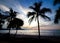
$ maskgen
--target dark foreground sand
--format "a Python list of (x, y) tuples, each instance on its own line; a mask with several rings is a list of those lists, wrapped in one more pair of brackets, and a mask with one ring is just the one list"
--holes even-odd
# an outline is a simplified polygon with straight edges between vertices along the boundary
[(6, 34), (0, 34), (0, 43), (16, 43), (25, 42), (29, 42), (27, 43), (32, 42), (40, 42), (51, 41), (55, 42), (60, 41), (60, 36), (40, 36), (40, 38), (37, 37), (39, 36), (35, 36), (25, 35), (14, 35), (10, 34), (12, 35)]

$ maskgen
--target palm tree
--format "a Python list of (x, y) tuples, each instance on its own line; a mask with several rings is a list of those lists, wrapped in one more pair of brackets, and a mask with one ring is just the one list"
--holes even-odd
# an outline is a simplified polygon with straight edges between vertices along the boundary
[(2, 18), (3, 16), (0, 12), (0, 29), (2, 29), (2, 23), (1, 25), (2, 22)]
[(12, 18), (15, 18), (17, 13), (15, 10), (14, 12), (12, 8), (10, 8), (10, 12), (9, 13), (12, 21)]
[(46, 19), (52, 20), (44, 14), (47, 12), (51, 12), (52, 11), (48, 8), (42, 8), (41, 10), (42, 2), (37, 3), (37, 2), (33, 5), (35, 6), (32, 6), (28, 7), (34, 10), (33, 12), (28, 12), (28, 16), (27, 14), (28, 18), (31, 16), (33, 16), (29, 19), (30, 23), (33, 21), (34, 17), (36, 21), (37, 20), (38, 25), (38, 29), (39, 37), (40, 39), (40, 31), (39, 20), (39, 16), (40, 16), (45, 19), (48, 18)]
[(22, 20), (17, 18), (14, 18), (11, 22), (10, 20), (10, 25), (9, 23), (8, 28), (16, 28), (16, 33), (17, 35), (17, 30), (18, 28), (22, 29), (20, 27), (24, 25), (22, 24), (24, 24)]
[(59, 23), (60, 15), (60, 6), (58, 10), (56, 10), (56, 11), (55, 20), (54, 18), (54, 23), (57, 24)]
[(16, 33), (17, 35), (17, 30), (22, 28), (20, 27), (23, 26), (24, 22), (23, 24), (23, 20), (16, 18), (12, 21), (14, 21), (14, 25), (16, 26), (13, 27), (16, 27)]
[(0, 13), (0, 14), (0, 29), (2, 29), (2, 24), (5, 22), (3, 20), (5, 16), (1, 14), (3, 13)]
[[(55, 16), (54, 23), (57, 24), (59, 23), (60, 15), (60, 6), (57, 11), (56, 9), (56, 15)], [(59, 4), (60, 4), (60, 0), (54, 0), (54, 5)]]
[[(12, 10), (14, 9), (10, 8), (9, 15), (10, 13), (10, 18), (9, 22), (13, 20), (16, 16), (17, 12), (15, 11)], [(9, 30), (9, 34), (10, 32), (10, 28), (12, 28), (8, 26)]]
[(54, 5), (59, 4), (60, 4), (60, 0), (54, 0)]

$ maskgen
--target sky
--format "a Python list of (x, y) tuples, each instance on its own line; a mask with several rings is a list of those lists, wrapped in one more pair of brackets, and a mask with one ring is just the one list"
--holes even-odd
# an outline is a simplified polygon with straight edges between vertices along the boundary
[(36, 2), (42, 1), (43, 2), (41, 8), (45, 8), (43, 7), (50, 8), (52, 11), (52, 13), (47, 13), (45, 14), (51, 18), (51, 21), (44, 20), (44, 19), (40, 17), (39, 19), (40, 25), (51, 25), (55, 23), (53, 23), (55, 12), (58, 8), (59, 6), (59, 4), (55, 6), (53, 6), (53, 1), (55, 0), (0, 0), (0, 9), (2, 9), (4, 11), (9, 11), (9, 8), (13, 8), (14, 11), (19, 12), (16, 17), (23, 20), (24, 22), (23, 28), (24, 27), (28, 27), (28, 28), (37, 26), (37, 21), (32, 21), (32, 22), (29, 26), (29, 21), (28, 23), (29, 18), (27, 18), (27, 14), (28, 12), (32, 12), (33, 10), (28, 7), (30, 6), (34, 6), (32, 5)]

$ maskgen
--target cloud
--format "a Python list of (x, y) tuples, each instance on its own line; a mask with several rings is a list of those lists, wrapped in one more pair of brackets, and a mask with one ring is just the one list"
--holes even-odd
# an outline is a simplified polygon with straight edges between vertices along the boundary
[[(30, 12), (34, 11), (28, 8), (23, 7), (22, 5), (18, 5), (19, 8), (22, 13), (20, 13), (22, 14), (17, 16), (18, 18), (22, 18), (23, 19), (25, 24), (23, 24), (27, 26), (28, 23), (28, 26), (35, 27), (33, 26), (37, 26), (37, 21), (33, 20), (31, 24), (29, 26), (28, 18), (26, 16), (28, 12)], [(52, 21), (47, 21), (45, 20), (41, 17), (39, 17), (40, 26), (41, 25), (50, 25), (54, 22)], [(21, 15), (22, 15), (22, 16), (21, 17)]]
[[(26, 26), (37, 26), (37, 21), (36, 22), (34, 21), (31, 23), (31, 25), (29, 25), (27, 16), (26, 16), (28, 12), (32, 12), (33, 10), (30, 9), (29, 8), (27, 8), (21, 5), (19, 2), (19, 1), (16, 0), (4, 0), (4, 3), (3, 4), (0, 4), (0, 7), (2, 10), (4, 10), (4, 11), (9, 11), (9, 8), (8, 7), (12, 7), (13, 9), (14, 10), (20, 13), (20, 14), (17, 15), (17, 18), (19, 18), (22, 19), (24, 21), (24, 26), (26, 25)], [(45, 25), (46, 24), (46, 25), (49, 25), (52, 24), (52, 21), (46, 21), (45, 20), (41, 18), (39, 19), (40, 20), (40, 23), (41, 25)], [(4, 5), (7, 5), (7, 6)], [(8, 2), (10, 2), (8, 3)], [(7, 6), (9, 6), (7, 7)], [(3, 1), (2, 2), (3, 2)]]
[(24, 6), (19, 5), (19, 9), (25, 14), (27, 15), (28, 12), (31, 12), (34, 11), (28, 8), (22, 7)]
[(9, 11), (9, 8), (7, 6), (0, 4), (0, 9), (4, 11)]

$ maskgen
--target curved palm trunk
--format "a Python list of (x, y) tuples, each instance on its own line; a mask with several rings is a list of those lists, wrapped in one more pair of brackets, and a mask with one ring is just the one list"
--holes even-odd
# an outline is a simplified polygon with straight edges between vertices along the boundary
[(40, 40), (40, 30), (39, 21), (38, 12), (37, 14), (37, 18), (38, 28), (38, 32), (39, 36), (38, 36)]

